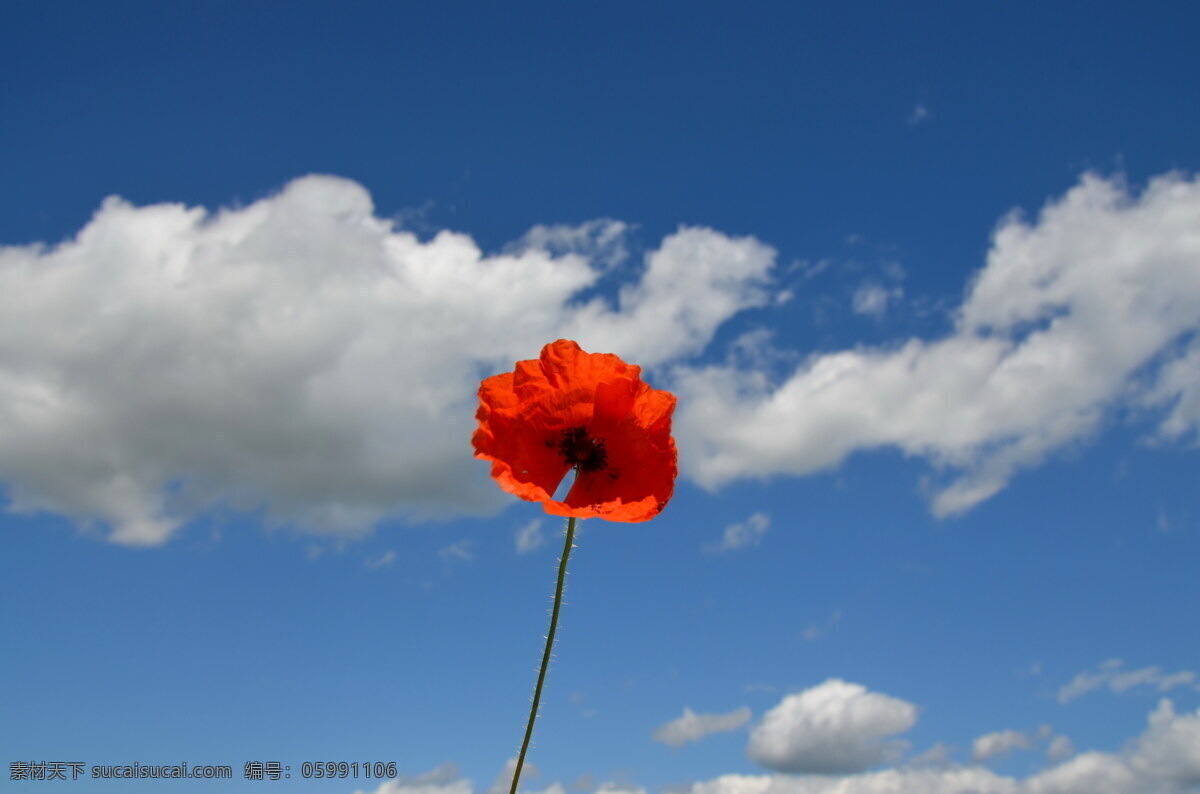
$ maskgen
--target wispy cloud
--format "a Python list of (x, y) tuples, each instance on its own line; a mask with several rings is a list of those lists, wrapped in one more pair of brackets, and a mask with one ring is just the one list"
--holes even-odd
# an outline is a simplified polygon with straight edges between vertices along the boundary
[(972, 762), (978, 762), (1007, 754), (1016, 749), (1028, 749), (1033, 746), (1030, 737), (1025, 733), (1013, 730), (1004, 730), (983, 735), (973, 740), (971, 758)]
[(903, 290), (899, 287), (888, 288), (876, 282), (868, 281), (859, 286), (854, 293), (852, 300), (852, 307), (856, 314), (871, 316), (877, 320), (883, 319), (887, 313), (889, 304), (903, 296)]
[(517, 554), (527, 554), (542, 546), (544, 542), (544, 537), (541, 530), (542, 526), (542, 519), (533, 519), (518, 528), (515, 535), (515, 548)]
[(1105, 688), (1118, 695), (1131, 689), (1146, 687), (1162, 693), (1181, 686), (1200, 690), (1197, 684), (1197, 674), (1193, 671), (1183, 670), (1172, 673), (1164, 673), (1157, 665), (1133, 670), (1125, 670), (1123, 660), (1113, 658), (1103, 663), (1094, 671), (1082, 671), (1058, 690), (1058, 701), (1064, 704), (1094, 690)]
[(770, 527), (770, 518), (766, 513), (758, 512), (748, 517), (745, 521), (726, 526), (719, 541), (705, 545), (704, 550), (710, 553), (719, 553), (738, 550), (759, 545), (763, 537)]
[(654, 740), (677, 748), (689, 742), (695, 742), (708, 735), (736, 730), (748, 723), (752, 714), (748, 707), (742, 707), (731, 712), (720, 714), (697, 713), (685, 707), (681, 716), (659, 727), (653, 734)]
[(813, 641), (820, 639), (840, 623), (844, 612), (840, 609), (834, 609), (824, 625), (811, 624), (806, 627), (803, 632), (804, 640)]
[(438, 554), (441, 559), (445, 561), (470, 561), (474, 559), (474, 555), (471, 550), (472, 544), (471, 540), (463, 539), (438, 550)]
[(364, 563), (365, 567), (372, 570), (376, 570), (385, 567), (391, 566), (395, 561), (397, 556), (395, 550), (389, 550), (376, 557), (367, 558)]
[(1052, 738), (1046, 750), (1046, 759), (1052, 763), (1057, 763), (1069, 757), (1075, 753), (1075, 748), (1073, 743), (1070, 738), (1064, 735), (1058, 735)]

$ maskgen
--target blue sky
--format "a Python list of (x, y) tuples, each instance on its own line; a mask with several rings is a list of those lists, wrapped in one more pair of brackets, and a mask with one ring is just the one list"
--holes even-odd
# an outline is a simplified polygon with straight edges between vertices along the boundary
[[(0, 558), (0, 743), (5, 761), (230, 764), (233, 781), (4, 783), (7, 790), (286, 790), (384, 794), (485, 794), (517, 750), (541, 650), (562, 528), (558, 520), (499, 491), (469, 449), (477, 383), (561, 336), (642, 365), (651, 384), (676, 392), (681, 475), (668, 510), (648, 524), (583, 523), (524, 791), (752, 794), (1195, 792), (1200, 778), (1200, 595), (1196, 441), (1200, 420), (1200, 115), (1194, 8), (1180, 3), (1135, 12), (1112, 4), (871, 6), (566, 4), (74, 3), (10, 3), (0, 36), (0, 474), (5, 552)], [(402, 780), (300, 781), (304, 760), (394, 760)], [(289, 782), (242, 781), (245, 761), (288, 763)]]

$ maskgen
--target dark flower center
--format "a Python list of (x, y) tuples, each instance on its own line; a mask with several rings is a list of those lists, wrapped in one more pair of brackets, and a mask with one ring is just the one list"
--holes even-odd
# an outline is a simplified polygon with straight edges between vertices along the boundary
[(608, 466), (607, 454), (603, 440), (591, 438), (584, 427), (576, 427), (565, 430), (557, 446), (559, 452), (568, 464), (582, 472), (590, 473), (604, 470)]

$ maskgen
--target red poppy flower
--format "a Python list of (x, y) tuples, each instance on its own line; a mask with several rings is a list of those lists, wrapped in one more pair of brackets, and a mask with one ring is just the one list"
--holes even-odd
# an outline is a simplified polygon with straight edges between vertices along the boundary
[[(472, 439), (476, 457), (492, 461), (491, 474), (501, 488), (524, 499), (541, 502), (549, 514), (580, 518), (598, 517), (613, 521), (640, 522), (656, 516), (671, 498), (678, 462), (670, 427), (676, 399), (670, 392), (653, 389), (640, 379), (640, 367), (627, 364), (614, 354), (587, 354), (572, 340), (559, 340), (543, 347), (539, 359), (518, 362), (515, 371), (486, 378), (479, 389), (478, 427)], [(554, 492), (570, 470), (575, 469), (576, 480), (563, 501), (554, 500)]]

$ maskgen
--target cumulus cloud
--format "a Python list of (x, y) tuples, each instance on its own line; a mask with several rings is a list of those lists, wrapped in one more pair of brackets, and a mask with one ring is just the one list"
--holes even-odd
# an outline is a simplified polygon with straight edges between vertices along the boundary
[(163, 543), (188, 521), (214, 508), (256, 512), (268, 523), (319, 532), (362, 532), (387, 516), (421, 519), (492, 512), (507, 501), (468, 452), (479, 377), (507, 369), (558, 336), (576, 338), (586, 349), (615, 352), (646, 367), (672, 362), (704, 349), (719, 326), (737, 311), (765, 303), (775, 251), (751, 238), (732, 238), (705, 228), (681, 228), (647, 253), (639, 278), (621, 289), (618, 301), (576, 301), (621, 254), (622, 224), (605, 220), (577, 228), (537, 227), (507, 252), (485, 255), (468, 235), (442, 231), (424, 242), (376, 215), (368, 192), (351, 180), (316, 175), (294, 181), (278, 193), (247, 206), (213, 212), (177, 204), (142, 206), (109, 197), (77, 236), (57, 246), (32, 245), (0, 247), (0, 476), (12, 511), (62, 514), (127, 545)]
[(983, 735), (975, 739), (972, 745), (972, 762), (978, 762), (1006, 754), (1015, 749), (1029, 749), (1032, 745), (1029, 735), (1013, 730), (1004, 730)]
[(653, 735), (653, 739), (673, 747), (679, 747), (689, 742), (693, 742), (711, 734), (737, 730), (749, 722), (752, 713), (748, 707), (743, 707), (724, 714), (698, 714), (685, 707), (682, 716), (659, 727)]
[(1180, 785), (1200, 788), (1200, 708), (1193, 713), (1180, 716), (1176, 714), (1171, 700), (1163, 698), (1149, 718), (1149, 728), (1135, 744), (1129, 756), (1130, 766), (1142, 777), (1156, 780), (1161, 785)]
[(541, 531), (542, 519), (534, 519), (519, 527), (515, 536), (515, 546), (517, 554), (526, 554), (540, 547), (544, 542), (544, 537)]
[(720, 541), (705, 545), (705, 550), (711, 553), (719, 553), (741, 549), (750, 546), (756, 546), (760, 544), (762, 538), (768, 530), (770, 525), (770, 517), (764, 513), (758, 512), (753, 514), (744, 522), (735, 523), (725, 527)]
[(1200, 709), (1191, 714), (1177, 715), (1172, 702), (1164, 697), (1150, 715), (1147, 730), (1120, 753), (1112, 754), (1092, 751), (1080, 754), (1068, 761), (1029, 779), (1019, 791), (1030, 794), (1125, 794), (1132, 791), (1159, 794), (1188, 794), (1200, 790)]
[(680, 462), (685, 472), (710, 489), (737, 478), (809, 473), (835, 466), (855, 451), (891, 446), (928, 460), (953, 479), (931, 484), (932, 509), (939, 517), (962, 512), (1000, 491), (1019, 470), (1038, 464), (1048, 453), (1091, 437), (1116, 405), (1139, 401), (1174, 405), (1160, 431), (1176, 437), (1196, 427), (1200, 368), (1192, 365), (1197, 342), (1180, 349), (1200, 328), (1200, 181), (1177, 175), (1158, 177), (1135, 197), (1122, 182), (1088, 174), (1061, 199), (1049, 203), (1034, 222), (1011, 214), (995, 230), (985, 266), (972, 280), (948, 336), (935, 340), (907, 339), (877, 348), (864, 347), (813, 355), (777, 386), (765, 373), (727, 365), (680, 369), (675, 388), (680, 397), (679, 434), (688, 440), (690, 454)]
[(1116, 694), (1120, 694), (1136, 687), (1151, 687), (1162, 693), (1180, 686), (1192, 687), (1200, 692), (1200, 686), (1196, 685), (1197, 677), (1196, 672), (1184, 670), (1173, 673), (1164, 673), (1157, 665), (1134, 670), (1125, 670), (1121, 659), (1112, 659), (1103, 663), (1094, 671), (1084, 671), (1079, 673), (1068, 683), (1060, 688), (1057, 694), (1059, 702), (1064, 704), (1096, 689), (1105, 688)]
[(1088, 752), (1025, 778), (1002, 776), (980, 766), (966, 767), (947, 762), (944, 753), (933, 766), (915, 764), (847, 775), (728, 775), (693, 784), (689, 794), (914, 794), (1124, 794), (1193, 794), (1200, 789), (1200, 709), (1191, 714), (1177, 715), (1171, 702), (1164, 698), (1149, 718), (1147, 730), (1118, 753)]
[[(932, 508), (938, 516), (962, 512), (1002, 489), (1017, 472), (1095, 433), (1115, 408), (1129, 405), (1161, 412), (1156, 434), (1164, 441), (1190, 438), (1200, 424), (1200, 182), (1176, 174), (1157, 178), (1138, 196), (1118, 180), (1089, 175), (1031, 222), (1012, 215), (997, 226), (985, 266), (971, 281), (949, 335), (811, 355), (779, 382), (772, 374), (789, 353), (695, 366), (719, 328), (740, 310), (773, 304), (786, 293), (771, 293), (776, 251), (751, 237), (734, 238), (706, 228), (682, 228), (658, 242), (614, 299), (583, 296), (626, 255), (624, 224), (603, 219), (576, 227), (538, 226), (500, 253), (484, 253), (468, 235), (443, 230), (425, 241), (376, 215), (369, 195), (358, 183), (334, 177), (304, 177), (252, 205), (213, 212), (171, 203), (139, 207), (110, 197), (77, 235), (60, 245), (0, 246), (0, 478), (11, 511), (61, 514), (121, 544), (162, 544), (190, 520), (217, 509), (258, 514), (265, 523), (327, 533), (365, 532), (387, 516), (414, 521), (493, 512), (508, 501), (468, 452), (479, 379), (534, 355), (546, 341), (565, 336), (661, 371), (660, 383), (680, 395), (676, 425), (682, 473), (709, 489), (742, 477), (808, 473), (834, 466), (856, 451), (891, 446), (933, 463)], [(886, 305), (865, 292), (859, 307), (873, 313)]]
[(752, 731), (746, 754), (761, 765), (781, 772), (830, 774), (858, 771), (883, 763), (897, 760), (907, 746), (906, 742), (884, 739), (910, 729), (916, 723), (917, 709), (913, 704), (879, 693), (868, 691), (864, 686), (835, 679), (830, 679), (817, 686), (788, 696), (768, 712)]
[(899, 769), (895, 768), (846, 776), (728, 775), (693, 785), (690, 794), (1017, 794), (1017, 790), (1010, 779), (1000, 777), (989, 770), (977, 768), (926, 769), (918, 768)]
[[(1200, 711), (1178, 714), (1171, 700), (1163, 698), (1149, 715), (1145, 730), (1118, 752), (1087, 751), (1034, 774), (1021, 778), (1001, 775), (978, 765), (964, 766), (953, 763), (943, 745), (935, 746), (919, 764), (915, 758), (907, 764), (870, 771), (856, 770), (848, 773), (727, 775), (689, 785), (688, 794), (935, 794), (1163, 794), (1196, 794), (1200, 789)], [(454, 764), (446, 764), (421, 776), (385, 782), (370, 794), (474, 794), (471, 781), (461, 778)], [(596, 788), (590, 776), (573, 787), (601, 794), (645, 794), (645, 789), (632, 784), (604, 783)], [(512, 759), (486, 794), (495, 794), (502, 780), (511, 781)], [(552, 783), (544, 789), (545, 794), (562, 794), (562, 784)]]

